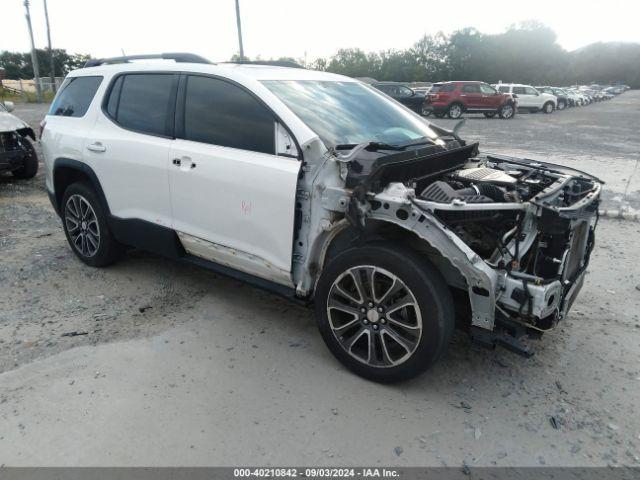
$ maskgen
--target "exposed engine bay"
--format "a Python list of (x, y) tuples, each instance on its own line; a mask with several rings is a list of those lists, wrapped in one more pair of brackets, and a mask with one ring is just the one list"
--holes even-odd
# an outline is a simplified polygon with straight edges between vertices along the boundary
[[(394, 213), (396, 223), (419, 218), (413, 230), (422, 228), (419, 224), (439, 226), (475, 267), (482, 271), (478, 278), (471, 273), (466, 277), (473, 311), (472, 327), (494, 329), (494, 321), (510, 325), (530, 334), (538, 334), (551, 328), (565, 316), (581, 287), (591, 251), (594, 245), (594, 232), (597, 222), (601, 181), (583, 172), (556, 165), (525, 159), (496, 155), (478, 155), (476, 144), (453, 141), (443, 147), (429, 146), (423, 149), (383, 154), (363, 148), (349, 158), (346, 184), (353, 189), (352, 200), (346, 213), (353, 226), (364, 227), (369, 218), (381, 218), (389, 210)], [(462, 270), (463, 260), (452, 259), (455, 269)], [(451, 257), (446, 248), (434, 247), (445, 257)], [(517, 335), (510, 332), (508, 342)], [(492, 311), (480, 314), (485, 308)]]

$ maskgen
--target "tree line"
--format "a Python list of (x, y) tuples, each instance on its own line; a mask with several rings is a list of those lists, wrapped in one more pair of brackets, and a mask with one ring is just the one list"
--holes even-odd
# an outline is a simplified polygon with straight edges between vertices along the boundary
[[(20, 52), (0, 51), (0, 67), (5, 68), (5, 78), (10, 79), (33, 79), (34, 75), (30, 52)], [(52, 49), (54, 61), (55, 76), (62, 77), (74, 69), (81, 68), (90, 57), (89, 55), (81, 54), (70, 54), (64, 49)], [(36, 49), (39, 71), (41, 78), (50, 77), (49, 51), (44, 49)]]
[[(418, 81), (481, 80), (492, 84), (499, 81), (544, 85), (562, 85), (622, 82), (634, 88), (640, 88), (640, 43), (595, 43), (574, 51), (567, 51), (558, 44), (555, 31), (537, 22), (524, 22), (510, 27), (502, 34), (484, 34), (473, 28), (466, 28), (447, 35), (441, 32), (431, 35), (425, 35), (410, 48), (403, 50), (393, 49), (376, 52), (368, 52), (355, 48), (341, 49), (330, 58), (318, 58), (306, 67), (356, 77), (370, 77), (380, 81), (394, 81), (407, 82)], [(2, 51), (0, 55), (0, 66), (6, 70), (5, 78), (22, 79), (34, 78), (29, 53)], [(53, 49), (56, 76), (63, 76), (73, 69), (81, 67), (90, 56), (81, 54), (70, 54), (62, 49)], [(41, 77), (49, 76), (48, 50), (37, 50)], [(278, 60), (304, 62), (291, 58), (283, 57)]]
[(447, 35), (441, 32), (433, 35), (425, 35), (410, 48), (405, 50), (394, 49), (368, 53), (356, 48), (342, 49), (330, 58), (319, 58), (312, 63), (309, 68), (356, 77), (371, 77), (380, 81), (394, 81), (407, 82), (418, 81), (481, 80), (489, 83), (508, 82), (541, 85), (563, 85), (622, 82), (634, 88), (640, 88), (640, 43), (595, 43), (574, 51), (567, 51), (558, 44), (555, 32), (548, 27), (537, 22), (524, 22), (511, 26), (502, 34), (484, 34), (473, 28), (466, 28)]

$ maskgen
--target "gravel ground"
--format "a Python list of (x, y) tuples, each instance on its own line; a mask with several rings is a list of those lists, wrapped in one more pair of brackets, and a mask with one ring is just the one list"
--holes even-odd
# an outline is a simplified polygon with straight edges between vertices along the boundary
[[(382, 386), (362, 380), (343, 369), (324, 347), (309, 311), (274, 296), (200, 269), (135, 251), (110, 269), (92, 269), (79, 263), (68, 248), (58, 220), (47, 200), (41, 172), (33, 181), (15, 182), (10, 176), (0, 177), (0, 464), (40, 466), (299, 464), (328, 465), (573, 466), (640, 465), (640, 344), (640, 242), (640, 223), (602, 219), (586, 285), (567, 320), (536, 344), (537, 354), (527, 360), (503, 350), (488, 351), (471, 344), (465, 335), (457, 333), (447, 356), (429, 373), (402, 385)], [(640, 204), (637, 178), (631, 177), (640, 149), (640, 92), (629, 92), (612, 101), (553, 114), (523, 114), (510, 121), (470, 117), (462, 135), (480, 141), (487, 151), (516, 153), (582, 168), (606, 179), (608, 204), (629, 207)], [(35, 126), (44, 113), (43, 107), (18, 105), (17, 114)]]

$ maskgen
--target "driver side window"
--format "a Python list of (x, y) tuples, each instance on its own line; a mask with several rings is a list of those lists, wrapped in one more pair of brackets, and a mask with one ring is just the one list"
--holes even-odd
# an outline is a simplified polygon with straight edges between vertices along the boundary
[(483, 94), (492, 95), (496, 94), (498, 92), (493, 88), (488, 85), (482, 84), (480, 85), (480, 89)]

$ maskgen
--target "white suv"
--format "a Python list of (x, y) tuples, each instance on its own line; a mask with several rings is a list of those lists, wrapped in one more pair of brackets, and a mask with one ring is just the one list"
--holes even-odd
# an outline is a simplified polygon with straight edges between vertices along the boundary
[(73, 252), (88, 265), (102, 267), (116, 260), (129, 245), (201, 265), (304, 302), (313, 302), (320, 331), (329, 348), (344, 365), (361, 375), (385, 383), (415, 376), (442, 356), (451, 338), (456, 316), (475, 341), (491, 347), (500, 344), (526, 356), (532, 352), (517, 339), (549, 329), (566, 314), (581, 287), (592, 247), (601, 182), (587, 174), (555, 165), (496, 155), (478, 155), (478, 143), (467, 144), (457, 133), (435, 126), (375, 89), (350, 78), (298, 68), (210, 63), (192, 54), (143, 55), (175, 62), (129, 62), (137, 56), (91, 62), (68, 76), (43, 123), (42, 143), (46, 167), (46, 186)]
[(553, 113), (557, 106), (557, 97), (551, 94), (541, 92), (532, 86), (519, 84), (496, 84), (494, 88), (503, 93), (510, 93), (517, 97), (518, 105), (518, 110), (527, 110), (531, 112), (535, 112), (542, 111), (547, 114)]

